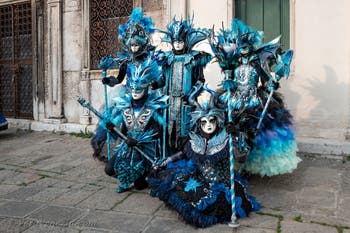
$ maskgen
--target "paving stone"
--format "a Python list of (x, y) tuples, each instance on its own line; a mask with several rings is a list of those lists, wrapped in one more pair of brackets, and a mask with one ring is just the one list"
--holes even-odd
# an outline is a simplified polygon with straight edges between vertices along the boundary
[(300, 181), (303, 185), (304, 186), (310, 187), (325, 186), (335, 189), (337, 189), (341, 182), (341, 179), (342, 173), (340, 169), (335, 169), (323, 167), (307, 167), (305, 173), (305, 174)]
[(75, 229), (61, 227), (57, 226), (53, 226), (42, 224), (37, 224), (24, 231), (23, 233), (46, 233), (50, 232), (51, 233), (79, 233), (79, 230)]
[(110, 233), (110, 231), (104, 230), (90, 229), (86, 230), (83, 230), (79, 233)]
[(307, 208), (310, 206), (314, 206), (320, 208), (335, 208), (337, 207), (336, 196), (336, 190), (331, 188), (327, 186), (319, 186), (315, 187), (302, 187), (301, 192), (297, 195), (298, 201), (298, 206)]
[(5, 180), (7, 181), (3, 181), (3, 183), (8, 184), (27, 184), (32, 183), (36, 181), (41, 179), (42, 178), (40, 175), (33, 173), (26, 173), (16, 172), (18, 173), (14, 174), (10, 177)]
[(149, 195), (138, 193), (134, 193), (128, 197), (120, 204), (116, 206), (113, 210), (118, 211), (135, 213), (140, 214), (152, 214), (162, 205), (161, 201), (155, 198), (150, 197)]
[(156, 211), (155, 216), (157, 216), (167, 218), (178, 219), (179, 217), (178, 211), (177, 213), (174, 209), (173, 209), (169, 207), (168, 207), (164, 204)]
[(252, 191), (251, 192), (250, 194), (254, 196), (257, 200), (263, 207), (272, 208), (289, 209), (296, 204), (298, 192), (290, 192), (285, 190), (281, 190), (276, 188), (272, 189), (272, 188), (265, 191), (260, 189)]
[(20, 202), (11, 201), (3, 203), (0, 207), (0, 216), (17, 217), (24, 217), (29, 214), (41, 207), (43, 206), (43, 204), (34, 202), (30, 202), (26, 201), (27, 202)]
[(5, 195), (11, 192), (13, 192), (21, 188), (20, 186), (16, 185), (0, 184), (0, 191), (1, 195)]
[[(268, 178), (269, 183), (268, 181), (267, 187), (273, 189), (277, 189), (285, 191), (292, 192), (296, 191), (300, 189), (300, 184), (305, 177), (305, 169), (298, 167), (293, 173), (281, 175), (274, 176)], [(264, 183), (263, 183), (263, 184), (267, 185)]]
[[(241, 227), (238, 228), (233, 230), (234, 233), (276, 233), (276, 230), (266, 229), (253, 228), (241, 226)], [(297, 233), (296, 231), (295, 233)]]
[(41, 222), (53, 224), (58, 225), (56, 224), (66, 225), (75, 220), (84, 213), (83, 211), (79, 209), (66, 207), (56, 206), (48, 206), (35, 213), (30, 215), (29, 218), (32, 219), (37, 220)]
[(17, 190), (13, 192), (11, 192), (3, 196), (1, 197), (5, 199), (20, 200), (24, 200), (38, 193), (42, 190), (42, 187), (38, 186), (39, 187), (24, 187)]
[(55, 179), (48, 177), (44, 177), (46, 178), (43, 178), (34, 182), (34, 183), (29, 184), (28, 187), (32, 187), (39, 186), (45, 188), (49, 187), (53, 187), (55, 184), (59, 182), (57, 179)]
[(132, 232), (130, 233), (140, 232), (144, 229), (146, 225), (150, 220), (151, 216), (140, 215), (124, 213), (119, 213), (111, 211), (91, 211), (88, 215), (82, 218), (77, 222), (73, 225), (81, 226), (79, 227), (99, 228), (113, 230), (113, 232), (118, 232), (125, 233)]
[(150, 222), (147, 226), (143, 232), (144, 233), (161, 233), (165, 232), (174, 233), (178, 233), (193, 232), (197, 229), (192, 226), (182, 221), (178, 221), (178, 220), (157, 217)]
[(255, 213), (251, 213), (248, 218), (239, 219), (239, 221), (240, 225), (245, 226), (251, 226), (255, 228), (259, 228), (276, 229), (278, 221), (279, 220), (275, 217), (264, 215), (257, 214)]
[(350, 192), (347, 196), (343, 196), (340, 198), (338, 210), (337, 216), (341, 218), (347, 219), (346, 223), (344, 223), (348, 226), (350, 226), (349, 217), (350, 219)]
[(56, 199), (51, 202), (60, 205), (73, 206), (79, 203), (87, 198), (95, 192), (96, 191), (87, 191), (80, 189), (70, 189), (70, 190), (66, 192), (60, 196)]
[(127, 197), (128, 193), (117, 193), (113, 190), (105, 188), (95, 193), (77, 205), (77, 207), (93, 209), (100, 210), (111, 210), (115, 205), (117, 203), (124, 199), (126, 197)]
[(3, 218), (5, 219), (0, 219), (0, 232), (5, 233), (9, 233), (22, 232), (30, 227), (34, 224), (34, 221), (29, 220), (25, 219), (9, 218)]
[(13, 170), (0, 170), (0, 182), (2, 182), (6, 180), (6, 181), (12, 177), (18, 175), (19, 173)]
[(322, 225), (310, 223), (301, 223), (294, 221), (282, 221), (281, 224), (283, 233), (337, 233), (337, 231), (335, 227), (324, 226)]
[(350, 168), (349, 168), (345, 170), (342, 177), (342, 182), (341, 187), (344, 193), (349, 193), (350, 195)]
[(27, 198), (27, 200), (37, 201), (44, 202), (49, 202), (57, 198), (63, 194), (69, 191), (69, 189), (55, 188), (45, 188), (45, 189), (36, 194), (32, 196)]

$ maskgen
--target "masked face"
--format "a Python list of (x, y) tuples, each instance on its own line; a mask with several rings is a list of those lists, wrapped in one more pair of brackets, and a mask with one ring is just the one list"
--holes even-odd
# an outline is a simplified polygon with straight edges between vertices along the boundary
[(131, 93), (133, 100), (139, 100), (143, 97), (145, 93), (145, 89), (133, 89), (132, 88)]
[(205, 117), (202, 117), (200, 120), (201, 128), (204, 133), (209, 134), (209, 135), (214, 133), (216, 131), (217, 125), (217, 120), (215, 116), (210, 116), (209, 118)]
[(138, 44), (131, 44), (130, 47), (130, 49), (132, 53), (136, 53), (140, 50), (141, 46)]
[(179, 51), (183, 50), (184, 48), (184, 41), (174, 41), (173, 44), (174, 50)]

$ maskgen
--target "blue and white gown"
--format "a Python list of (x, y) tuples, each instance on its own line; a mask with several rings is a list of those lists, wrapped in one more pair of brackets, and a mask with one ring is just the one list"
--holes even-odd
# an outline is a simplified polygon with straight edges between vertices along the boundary
[[(211, 138), (207, 138), (198, 134), (190, 133), (190, 139), (184, 146), (181, 157), (182, 159), (175, 162), (168, 163), (165, 170), (159, 170), (149, 176), (148, 181), (150, 185), (152, 194), (157, 196), (166, 203), (175, 209), (182, 216), (185, 221), (198, 227), (207, 227), (217, 223), (224, 223), (230, 221), (231, 215), (231, 203), (230, 180), (229, 159), (228, 136), (225, 129)], [(235, 189), (236, 195), (235, 199), (236, 209), (236, 215), (242, 218), (248, 216), (249, 212), (259, 210), (260, 206), (253, 196), (248, 195), (248, 184), (237, 172), (235, 175)]]

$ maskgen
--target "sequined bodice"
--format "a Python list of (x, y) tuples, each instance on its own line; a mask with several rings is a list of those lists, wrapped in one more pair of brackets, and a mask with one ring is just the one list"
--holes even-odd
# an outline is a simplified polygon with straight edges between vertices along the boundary
[(248, 64), (243, 64), (236, 68), (234, 75), (234, 80), (237, 86), (238, 91), (244, 91), (245, 89), (256, 88), (258, 84), (259, 79), (259, 75), (254, 67)]

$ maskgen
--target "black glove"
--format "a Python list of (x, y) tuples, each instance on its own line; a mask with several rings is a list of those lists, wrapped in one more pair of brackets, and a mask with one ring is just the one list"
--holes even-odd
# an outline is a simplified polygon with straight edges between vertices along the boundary
[(128, 146), (129, 147), (137, 146), (138, 142), (136, 139), (130, 137), (126, 139), (125, 142)]
[(110, 78), (108, 77), (106, 77), (102, 79), (102, 83), (108, 85), (110, 82)]
[(106, 123), (106, 128), (109, 130), (113, 130), (114, 126), (114, 124), (113, 123), (109, 121), (109, 122)]
[(152, 81), (150, 85), (151, 90), (154, 90), (159, 88), (159, 86), (157, 82), (156, 81)]
[(168, 159), (159, 161), (153, 166), (151, 167), (155, 170), (160, 170), (166, 167), (167, 165), (171, 160), (170, 160), (167, 158)]
[(228, 134), (232, 134), (236, 132), (236, 128), (234, 123), (232, 122), (227, 122), (225, 126), (226, 131)]

